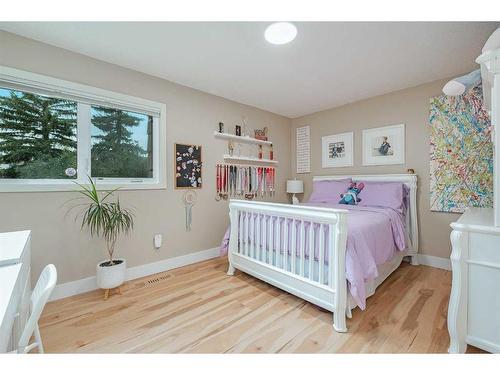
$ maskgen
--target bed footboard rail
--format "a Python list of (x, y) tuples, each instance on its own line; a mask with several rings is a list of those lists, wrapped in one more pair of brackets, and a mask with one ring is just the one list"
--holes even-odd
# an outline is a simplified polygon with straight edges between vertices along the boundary
[(347, 285), (345, 273), (345, 263), (347, 218), (348, 210), (237, 200), (231, 200), (229, 205), (231, 227), (228, 256), (229, 262), (228, 274), (233, 275), (236, 268), (243, 271), (326, 309), (334, 313), (334, 327), (337, 331), (346, 332)]

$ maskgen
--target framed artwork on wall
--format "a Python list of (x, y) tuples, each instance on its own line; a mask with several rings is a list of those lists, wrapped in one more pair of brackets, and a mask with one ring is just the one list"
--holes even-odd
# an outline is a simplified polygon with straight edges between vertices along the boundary
[(336, 134), (322, 137), (322, 168), (343, 167), (353, 166), (353, 132), (348, 133)]
[(365, 166), (376, 165), (405, 164), (405, 124), (398, 124), (389, 126), (362, 130), (363, 134), (362, 138), (363, 144), (362, 152), (363, 164)]
[(451, 96), (441, 95), (430, 99), (429, 123), (430, 127), (430, 207), (431, 211), (462, 213), (469, 207), (493, 207), (493, 177), (494, 149), (490, 132), (491, 120), (483, 104), (483, 97), (482, 86), (478, 85), (459, 96)]
[(202, 147), (198, 145), (191, 145), (175, 143), (174, 146), (174, 155), (175, 163), (174, 167), (175, 175), (175, 189), (198, 189), (202, 187)]

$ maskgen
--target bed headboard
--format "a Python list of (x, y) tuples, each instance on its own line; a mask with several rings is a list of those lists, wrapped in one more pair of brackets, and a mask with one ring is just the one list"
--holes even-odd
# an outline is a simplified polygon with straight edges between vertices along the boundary
[(350, 178), (354, 181), (367, 181), (390, 182), (400, 182), (405, 184), (409, 188), (408, 213), (406, 216), (406, 225), (409, 230), (407, 231), (409, 243), (408, 250), (409, 254), (418, 254), (418, 228), (417, 205), (417, 175), (413, 174), (381, 174), (379, 175), (341, 175), (319, 176), (314, 176), (313, 181), (337, 180), (341, 179)]

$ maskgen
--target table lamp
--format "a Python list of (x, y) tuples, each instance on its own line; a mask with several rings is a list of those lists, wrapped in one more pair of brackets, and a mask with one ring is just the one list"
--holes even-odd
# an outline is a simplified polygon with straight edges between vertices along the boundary
[(302, 193), (304, 192), (304, 185), (302, 180), (288, 180), (287, 183), (287, 193), (289, 193), (293, 194), (292, 199), (292, 203), (295, 205), (299, 204), (299, 201), (295, 194)]

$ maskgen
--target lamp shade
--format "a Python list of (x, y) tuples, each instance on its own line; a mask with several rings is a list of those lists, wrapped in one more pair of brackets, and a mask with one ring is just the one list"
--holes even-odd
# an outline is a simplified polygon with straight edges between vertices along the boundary
[(452, 96), (457, 96), (462, 95), (466, 91), (477, 85), (481, 82), (481, 74), (480, 69), (478, 69), (466, 75), (452, 79), (443, 87), (443, 91), (445, 95)]
[(304, 189), (303, 181), (301, 180), (288, 180), (287, 183), (287, 193), (303, 193)]

